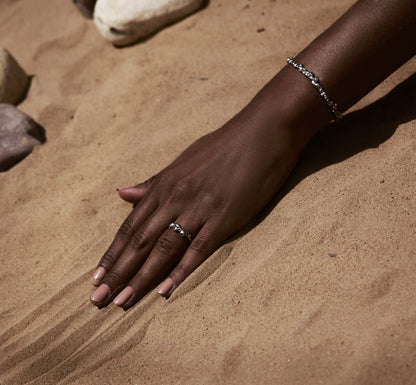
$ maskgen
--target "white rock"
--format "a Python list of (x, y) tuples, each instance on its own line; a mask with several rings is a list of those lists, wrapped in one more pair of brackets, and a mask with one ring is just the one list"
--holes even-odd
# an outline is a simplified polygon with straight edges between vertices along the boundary
[(94, 20), (97, 27), (101, 34), (115, 45), (120, 46), (132, 43), (155, 32), (163, 27), (192, 13), (202, 6), (204, 0), (97, 0), (94, 12)]
[(24, 97), (31, 81), (24, 71), (10, 53), (4, 48), (0, 46), (0, 103), (7, 103), (16, 104), (20, 102)]

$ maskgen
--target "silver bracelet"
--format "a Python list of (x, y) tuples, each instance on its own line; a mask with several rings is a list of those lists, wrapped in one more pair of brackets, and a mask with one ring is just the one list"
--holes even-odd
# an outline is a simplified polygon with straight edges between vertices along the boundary
[(343, 116), (341, 112), (337, 109), (337, 104), (332, 101), (327, 94), (321, 85), (318, 78), (311, 72), (306, 69), (302, 64), (298, 64), (292, 57), (288, 57), (286, 62), (296, 68), (300, 72), (310, 80), (311, 80), (312, 84), (318, 91), (325, 101), (327, 105), (331, 108), (331, 110), (335, 117), (335, 120), (340, 120)]

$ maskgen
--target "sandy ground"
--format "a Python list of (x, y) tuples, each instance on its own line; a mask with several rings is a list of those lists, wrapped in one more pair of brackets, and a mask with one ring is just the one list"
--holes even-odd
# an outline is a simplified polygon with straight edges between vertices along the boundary
[(85, 20), (69, 0), (0, 0), (0, 41), (34, 77), (27, 99), (18, 107), (45, 127), (48, 141), (13, 169), (0, 175), (0, 291), (2, 295), (0, 315), (0, 384), (9, 384), (331, 384), (416, 384), (416, 154), (416, 95), (415, 60), (410, 61), (352, 109), (342, 122), (320, 136), (308, 147), (294, 173), (259, 224), (222, 247), (183, 284), (167, 302), (154, 291), (127, 313), (112, 305), (99, 311), (90, 304), (90, 274), (131, 207), (118, 198), (115, 188), (145, 180), (175, 158), (190, 142), (228, 121), (284, 64), (287, 56), (296, 54), (352, 4), (352, 0), (257, 0), (212, 0), (205, 9), (142, 43), (118, 50), (102, 39), (91, 21)]

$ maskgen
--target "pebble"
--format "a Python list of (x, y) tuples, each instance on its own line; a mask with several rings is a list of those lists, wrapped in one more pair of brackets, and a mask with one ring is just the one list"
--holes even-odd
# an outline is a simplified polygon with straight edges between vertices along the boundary
[(30, 79), (14, 58), (4, 47), (0, 46), (0, 103), (7, 103), (16, 104), (22, 101), (25, 96), (30, 84)]
[(0, 171), (5, 171), (9, 169), (32, 152), (34, 146), (42, 144), (46, 141), (44, 129), (30, 117), (19, 110), (14, 106), (10, 104), (0, 103)]
[(204, 0), (102, 0), (97, 0), (94, 12), (94, 21), (99, 31), (104, 37), (117, 46), (127, 45), (135, 42), (140, 39), (150, 35), (159, 30), (163, 27), (188, 15), (194, 12), (203, 5)]
[(72, 0), (75, 5), (86, 18), (92, 19), (94, 11), (95, 4), (97, 0)]

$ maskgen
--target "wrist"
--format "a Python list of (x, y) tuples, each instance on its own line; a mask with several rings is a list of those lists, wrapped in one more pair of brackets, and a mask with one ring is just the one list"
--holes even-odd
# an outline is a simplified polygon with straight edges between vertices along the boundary
[(300, 73), (294, 68), (285, 66), (278, 74), (265, 85), (250, 103), (247, 108), (259, 116), (270, 130), (278, 130), (283, 127), (288, 130), (294, 142), (301, 148), (320, 130), (329, 124), (334, 118), (333, 114), (331, 110), (308, 79)]

